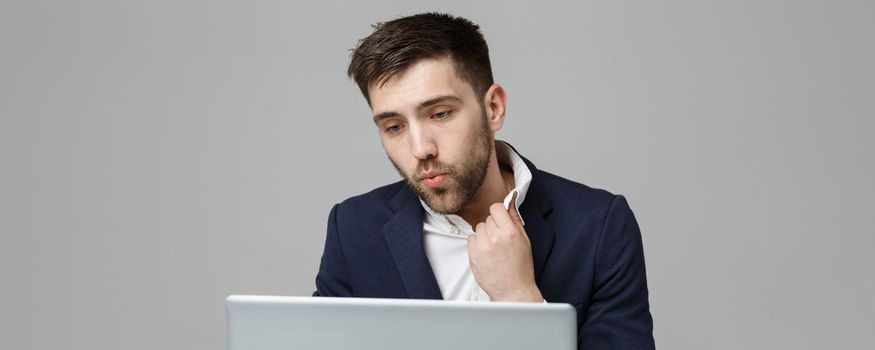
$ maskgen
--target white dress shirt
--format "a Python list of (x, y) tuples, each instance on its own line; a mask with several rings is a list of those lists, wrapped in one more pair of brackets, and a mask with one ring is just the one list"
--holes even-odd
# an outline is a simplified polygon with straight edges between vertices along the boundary
[[(419, 199), (425, 211), (423, 222), (423, 239), (425, 251), (435, 276), (444, 300), (492, 301), (477, 283), (470, 268), (467, 247), (467, 237), (474, 232), (473, 227), (461, 217), (454, 214), (440, 214), (433, 211), (425, 202)], [(532, 174), (522, 159), (512, 148), (500, 141), (495, 142), (496, 147), (506, 147), (511, 163), (516, 187), (504, 198), (504, 205), (507, 209), (515, 191), (517, 196), (515, 205), (518, 211), (523, 202), (532, 179)]]

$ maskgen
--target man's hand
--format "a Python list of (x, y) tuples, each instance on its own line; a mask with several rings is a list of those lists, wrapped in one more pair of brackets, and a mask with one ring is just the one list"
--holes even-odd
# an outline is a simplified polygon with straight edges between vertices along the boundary
[(516, 209), (516, 193), (507, 210), (501, 203), (496, 203), (490, 206), (490, 215), (485, 221), (476, 225), (475, 234), (468, 237), (468, 252), (471, 268), (477, 282), (490, 297), (493, 301), (523, 301), (540, 302), (544, 300), (535, 282), (531, 245)]

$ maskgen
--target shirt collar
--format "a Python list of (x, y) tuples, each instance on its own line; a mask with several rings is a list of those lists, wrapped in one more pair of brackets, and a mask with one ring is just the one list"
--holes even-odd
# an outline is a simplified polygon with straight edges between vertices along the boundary
[[(510, 161), (513, 172), (515, 186), (506, 196), (503, 201), (504, 207), (509, 208), (510, 203), (513, 198), (514, 193), (518, 193), (514, 204), (518, 212), (526, 196), (527, 191), (532, 181), (532, 174), (520, 155), (511, 147), (502, 141), (496, 140), (495, 147), (505, 147)], [(420, 197), (419, 201), (429, 217), (452, 221), (457, 221), (465, 222), (458, 215), (452, 214), (441, 214), (434, 212)], [(520, 219), (525, 226), (525, 223), (520, 215)], [(449, 220), (451, 218), (457, 220)]]

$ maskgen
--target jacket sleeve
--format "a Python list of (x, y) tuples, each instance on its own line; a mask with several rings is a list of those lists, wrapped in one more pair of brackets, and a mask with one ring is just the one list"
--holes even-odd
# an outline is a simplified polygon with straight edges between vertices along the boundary
[(652, 333), (653, 323), (649, 308), (643, 247), (639, 226), (624, 196), (615, 196), (606, 216), (596, 254), (596, 270), (591, 299), (584, 321), (579, 332), (579, 349), (654, 349), (655, 345)]
[(312, 296), (345, 297), (349, 297), (353, 296), (352, 289), (350, 285), (349, 273), (339, 236), (337, 224), (337, 219), (338, 205), (334, 205), (329, 215), (325, 245), (318, 273), (315, 280), (316, 290)]

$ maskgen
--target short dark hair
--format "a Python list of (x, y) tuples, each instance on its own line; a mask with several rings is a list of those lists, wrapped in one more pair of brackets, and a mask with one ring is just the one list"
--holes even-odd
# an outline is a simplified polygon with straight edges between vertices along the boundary
[(400, 18), (394, 20), (373, 25), (373, 33), (359, 41), (357, 47), (352, 50), (348, 74), (358, 85), (369, 104), (369, 86), (376, 83), (381, 86), (394, 76), (420, 60), (445, 57), (452, 59), (457, 74), (471, 85), (474, 91), (482, 97), (493, 83), (493, 79), (486, 41), (480, 31), (479, 26), (464, 18), (440, 13), (428, 12)]

